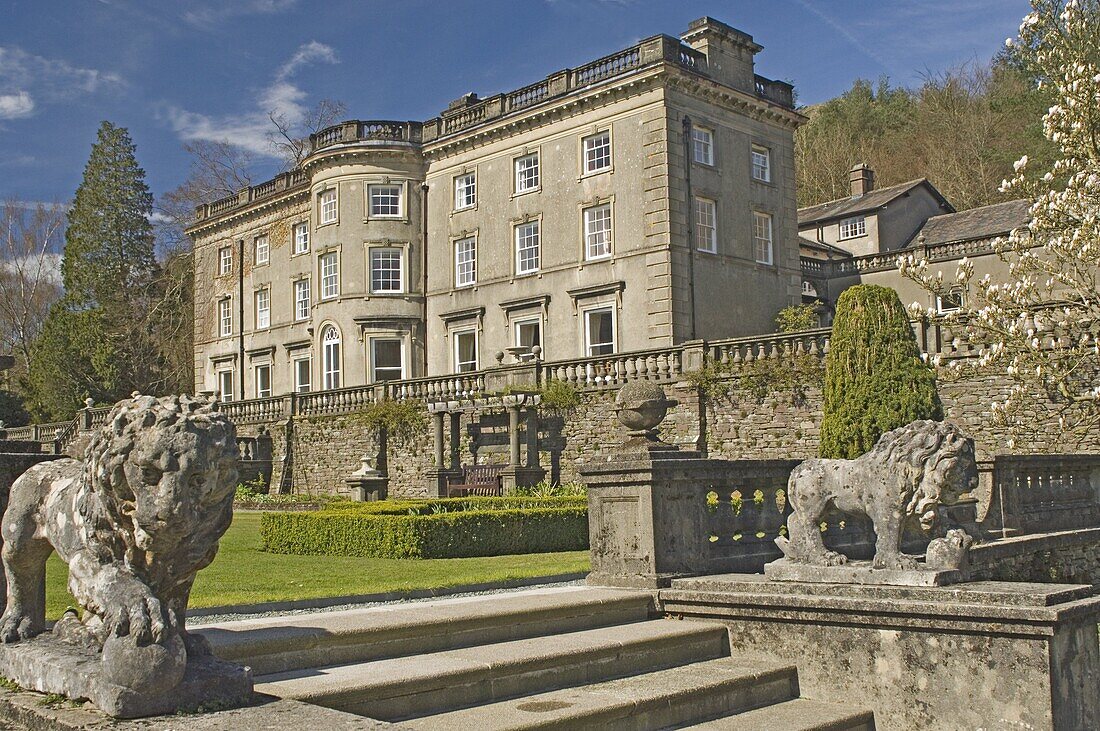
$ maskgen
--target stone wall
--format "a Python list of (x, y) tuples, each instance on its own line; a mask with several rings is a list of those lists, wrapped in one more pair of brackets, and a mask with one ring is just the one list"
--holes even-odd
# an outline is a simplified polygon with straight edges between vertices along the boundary
[[(822, 418), (822, 391), (814, 385), (767, 390), (742, 387), (737, 378), (727, 381), (727, 393), (708, 397), (687, 381), (665, 386), (667, 394), (679, 402), (662, 425), (662, 437), (669, 442), (702, 451), (707, 457), (729, 459), (803, 459), (816, 455)], [(302, 417), (266, 425), (273, 437), (274, 486), (278, 491), (347, 493), (346, 478), (359, 467), (361, 456), (378, 454), (378, 437), (351, 415)], [(580, 464), (603, 455), (626, 436), (614, 415), (615, 390), (583, 392), (581, 407), (565, 414), (543, 414), (540, 421), (540, 462), (553, 482), (577, 481)], [(992, 422), (989, 403), (1006, 394), (1011, 385), (996, 375), (939, 384), (948, 419), (975, 438), (979, 460), (990, 460), (995, 454), (1061, 452), (1100, 452), (1100, 432), (1080, 444), (1059, 442), (1056, 429), (1036, 429), (1038, 436), (1013, 445), (1009, 428)], [(384, 459), (390, 478), (390, 495), (427, 497), (426, 473), (434, 464), (431, 424), (428, 420), (413, 438), (389, 441)], [(487, 463), (507, 462), (507, 429), (503, 411), (463, 414), (461, 420), (461, 463)], [(1032, 413), (1035, 424), (1052, 424), (1056, 417), (1039, 397)], [(259, 425), (241, 427), (241, 434), (254, 434)]]

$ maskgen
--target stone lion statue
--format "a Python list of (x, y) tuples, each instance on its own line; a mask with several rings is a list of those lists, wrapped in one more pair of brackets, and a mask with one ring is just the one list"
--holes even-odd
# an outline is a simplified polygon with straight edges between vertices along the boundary
[[(794, 511), (788, 520), (788, 539), (778, 543), (790, 562), (825, 566), (846, 563), (847, 556), (825, 549), (819, 524), (829, 504), (846, 513), (866, 515), (873, 522), (876, 535), (873, 568), (909, 569), (918, 566), (915, 558), (902, 553), (900, 546), (903, 528), (907, 522), (917, 522), (922, 532), (931, 533), (940, 527), (939, 508), (957, 502), (960, 496), (976, 486), (978, 476), (973, 442), (951, 424), (926, 420), (917, 421), (883, 434), (871, 451), (856, 459), (810, 459), (797, 466), (790, 476), (787, 496)], [(955, 536), (953, 542), (961, 542), (961, 537)]]
[(2, 561), (7, 583), (6, 606), (0, 621), (0, 639), (6, 644), (44, 632), (44, 564), (53, 549), (69, 567), (68, 589), (85, 610), (82, 621), (70, 613), (55, 626), (54, 634), (102, 650), (103, 671), (119, 685), (151, 693), (168, 689), (182, 680), (188, 653), (199, 656), (210, 652), (200, 636), (188, 637), (183, 624), (189, 593), (197, 572), (214, 560), (220, 538), (231, 522), (233, 497), (237, 480), (235, 427), (209, 401), (183, 396), (158, 398), (136, 395), (114, 406), (84, 452), (84, 461), (65, 458), (33, 466), (14, 482), (0, 532)]

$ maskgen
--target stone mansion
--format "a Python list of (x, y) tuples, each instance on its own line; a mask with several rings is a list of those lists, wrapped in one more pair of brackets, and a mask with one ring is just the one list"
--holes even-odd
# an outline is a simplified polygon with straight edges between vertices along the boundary
[(679, 39), (659, 34), (596, 61), (558, 72), (521, 89), (484, 98), (467, 93), (428, 121), (349, 121), (312, 135), (311, 152), (297, 169), (200, 208), (190, 230), (195, 252), (195, 378), (198, 391), (218, 391), (226, 401), (473, 371), (510, 359), (576, 359), (771, 331), (777, 310), (802, 300), (792, 135), (804, 118), (794, 110), (791, 85), (756, 75), (753, 56), (762, 48), (748, 35), (710, 18), (700, 18)]

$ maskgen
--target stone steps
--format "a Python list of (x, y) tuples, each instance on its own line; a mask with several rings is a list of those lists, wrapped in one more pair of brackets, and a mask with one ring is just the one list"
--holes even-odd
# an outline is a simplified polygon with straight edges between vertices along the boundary
[(528, 729), (581, 729), (634, 730), (676, 727), (705, 718), (747, 710), (792, 699), (797, 696), (797, 678), (794, 666), (778, 664), (766, 667), (757, 662), (749, 666), (727, 657), (575, 687), (557, 690), (400, 722), (402, 728), (430, 731), (498, 731)]
[(631, 623), (648, 619), (653, 611), (653, 597), (649, 593), (581, 587), (530, 590), (489, 597), (480, 596), (374, 607), (365, 609), (266, 617), (193, 628), (207, 638), (218, 657), (251, 666), (256, 676), (282, 672), (420, 654), (566, 632)]
[(284, 698), (292, 698), (373, 718), (394, 721), (598, 681), (729, 656), (726, 628), (713, 623), (653, 620), (635, 623), (518, 640), (421, 655), (260, 676), (256, 678), (256, 691)]
[(700, 731), (876, 731), (872, 711), (852, 708), (844, 705), (800, 698), (796, 698), (773, 705), (684, 727), (685, 730)]

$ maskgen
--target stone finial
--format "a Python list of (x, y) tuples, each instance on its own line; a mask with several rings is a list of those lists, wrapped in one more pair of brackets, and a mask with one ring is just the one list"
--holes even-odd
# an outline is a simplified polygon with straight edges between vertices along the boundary
[(540, 345), (535, 345), (531, 347), (531, 353), (536, 361), (541, 361), (542, 349)]
[(679, 402), (667, 399), (663, 390), (659, 385), (640, 381), (635, 381), (622, 386), (616, 398), (616, 417), (629, 430), (630, 438), (627, 444), (640, 440), (658, 444), (657, 428), (667, 414), (668, 409)]
[(503, 364), (503, 362), (505, 355), (504, 351), (497, 351), (494, 355), (495, 360), (499, 364)]
[(84, 400), (84, 404), (86, 408), (93, 408), (94, 404), (94, 400), (93, 399), (89, 397)]

